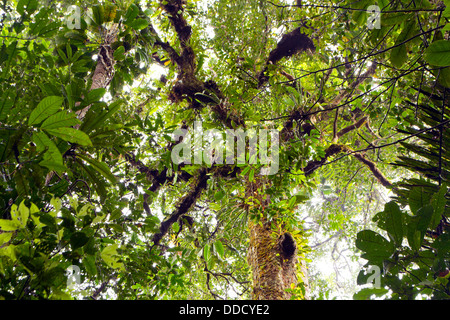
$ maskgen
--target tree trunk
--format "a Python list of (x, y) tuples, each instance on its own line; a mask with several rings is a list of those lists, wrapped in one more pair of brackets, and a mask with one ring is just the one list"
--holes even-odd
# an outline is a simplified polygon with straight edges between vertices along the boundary
[(307, 299), (307, 276), (304, 261), (299, 261), (297, 244), (291, 234), (286, 232), (279, 236), (273, 237), (274, 232), (270, 222), (264, 221), (257, 222), (250, 221), (249, 225), (250, 241), (248, 253), (248, 262), (252, 271), (252, 282), (253, 284), (252, 299), (257, 300), (287, 300), (292, 298), (292, 289), (296, 287), (298, 282), (305, 284), (306, 293), (296, 297)]
[[(268, 207), (270, 200), (267, 195), (261, 196), (261, 192), (262, 179), (257, 178), (255, 182), (251, 183), (247, 183), (246, 196), (250, 204), (249, 212), (255, 213), (255, 209), (260, 210), (260, 220), (250, 219), (249, 224), (249, 234), (250, 242), (247, 256), (248, 262), (252, 272), (252, 299), (257, 300), (288, 300), (293, 297), (299, 299), (308, 299), (308, 283), (305, 263), (303, 260), (303, 252), (299, 249), (294, 237), (281, 226), (275, 218), (268, 222), (264, 215), (264, 210)], [(304, 287), (304, 290), (297, 288), (298, 284)], [(294, 297), (293, 292), (296, 293)]]

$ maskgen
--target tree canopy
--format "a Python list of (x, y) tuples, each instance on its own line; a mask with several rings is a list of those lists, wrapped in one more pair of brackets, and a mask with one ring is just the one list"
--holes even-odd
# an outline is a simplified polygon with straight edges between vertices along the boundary
[(0, 299), (156, 299), (446, 299), (450, 298), (449, 210), (448, 206), (450, 90), (450, 1), (408, 0), (321, 1), (257, 0), (68, 1), (2, 0), (0, 6)]

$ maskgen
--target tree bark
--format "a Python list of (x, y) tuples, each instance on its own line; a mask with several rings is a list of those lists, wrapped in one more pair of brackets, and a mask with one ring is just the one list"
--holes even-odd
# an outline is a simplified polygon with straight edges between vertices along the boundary
[(250, 221), (249, 225), (250, 241), (248, 253), (248, 262), (252, 271), (252, 299), (257, 300), (288, 300), (292, 298), (292, 292), (287, 291), (296, 287), (299, 282), (305, 285), (305, 294), (296, 298), (308, 299), (308, 283), (306, 269), (304, 261), (299, 261), (298, 248), (294, 239), (288, 231), (277, 237), (273, 237), (274, 232), (270, 222), (264, 221), (257, 223)]
[[(259, 220), (255, 219), (252, 216), (249, 221), (249, 247), (247, 255), (247, 260), (252, 272), (252, 299), (257, 300), (288, 300), (292, 298), (304, 299), (308, 299), (308, 283), (306, 266), (303, 257), (302, 249), (297, 245), (296, 241), (289, 231), (284, 227), (282, 222), (277, 217), (273, 218), (269, 221), (266, 216), (270, 203), (270, 197), (264, 193), (265, 188), (264, 184), (270, 182), (264, 181), (264, 177), (259, 176), (252, 182), (247, 182), (246, 187), (246, 198), (249, 202), (248, 211), (252, 215), (259, 215)], [(304, 291), (300, 290), (295, 290), (295, 298), (293, 293), (298, 284), (304, 285)]]

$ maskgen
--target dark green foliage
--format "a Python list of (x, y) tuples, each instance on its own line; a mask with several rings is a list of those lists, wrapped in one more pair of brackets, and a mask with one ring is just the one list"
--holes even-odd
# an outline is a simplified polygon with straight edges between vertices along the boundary
[[(367, 265), (377, 266), (381, 272), (380, 288), (367, 288), (355, 294), (355, 298), (363, 299), (375, 295), (380, 296), (388, 293), (392, 299), (414, 299), (421, 295), (435, 299), (450, 299), (449, 271), (450, 267), (450, 231), (448, 198), (449, 160), (449, 141), (448, 121), (450, 114), (447, 92), (434, 89), (434, 100), (429, 100), (427, 105), (416, 105), (416, 117), (409, 119), (409, 130), (400, 130), (403, 134), (414, 135), (413, 142), (401, 142), (404, 149), (404, 155), (399, 156), (393, 165), (405, 167), (412, 173), (418, 173), (419, 177), (403, 179), (396, 183), (393, 188), (396, 195), (395, 200), (386, 204), (383, 211), (374, 216), (373, 220), (387, 234), (388, 240), (375, 232), (367, 230), (359, 233), (356, 246), (365, 253), (361, 256), (369, 261)], [(361, 270), (357, 284), (366, 284), (365, 270)]]

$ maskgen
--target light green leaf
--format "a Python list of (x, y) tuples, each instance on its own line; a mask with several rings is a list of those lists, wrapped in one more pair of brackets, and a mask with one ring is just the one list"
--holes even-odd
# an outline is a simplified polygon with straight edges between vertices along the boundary
[(249, 178), (248, 176), (249, 182), (252, 182), (254, 179), (255, 170), (256, 169), (252, 168), (249, 173)]
[(54, 114), (59, 110), (64, 100), (64, 98), (57, 96), (50, 96), (43, 99), (33, 111), (31, 112), (28, 123), (29, 125), (33, 125), (37, 124), (41, 122), (45, 119)]
[(73, 128), (67, 127), (63, 127), (65, 128), (57, 128), (49, 129), (45, 128), (46, 132), (47, 132), (52, 135), (60, 138), (64, 140), (72, 143), (76, 143), (83, 146), (92, 146), (92, 142), (87, 134), (79, 130)]
[(439, 40), (434, 42), (426, 49), (424, 53), (424, 57), (425, 61), (429, 63), (430, 65), (437, 66), (441, 67), (450, 66), (450, 41), (444, 40)]
[(221, 190), (217, 191), (214, 195), (214, 199), (217, 201), (219, 201), (225, 196), (225, 192)]
[(145, 19), (140, 18), (135, 20), (129, 25), (134, 29), (137, 30), (141, 30), (145, 28), (149, 25), (148, 21)]
[(0, 248), (0, 256), (5, 256), (10, 258), (11, 260), (16, 261), (17, 259), (15, 253), (15, 247), (17, 246), (9, 244), (11, 245), (6, 246), (2, 248)]
[(410, 218), (410, 220), (407, 225), (408, 229), (407, 236), (408, 242), (410, 246), (413, 250), (419, 250), (422, 244), (423, 239), (426, 232), (430, 224), (434, 211), (433, 207), (430, 205), (426, 205), (418, 210), (415, 216)]
[(20, 228), (20, 223), (17, 221), (16, 220), (0, 219), (0, 230), (7, 232), (8, 231), (14, 231)]
[(100, 255), (101, 257), (110, 267), (123, 270), (125, 268), (124, 267), (123, 263), (118, 261), (120, 257), (117, 251), (118, 247), (119, 247), (118, 244), (113, 244), (108, 246), (103, 249)]
[(70, 127), (81, 123), (76, 117), (76, 115), (72, 113), (67, 113), (67, 111), (61, 111), (49, 117), (42, 123), (41, 128), (44, 129), (49, 129), (63, 127)]
[(11, 232), (2, 232), (4, 233), (0, 233), (0, 246), (1, 246), (10, 241), (12, 237), (13, 233)]
[(25, 227), (29, 217), (30, 213), (28, 206), (27, 208), (24, 202), (26, 200), (23, 200), (20, 204), (19, 206), (17, 219), (19, 222), (22, 228)]
[(219, 240), (217, 240), (214, 244), (215, 249), (218, 254), (219, 254), (219, 257), (223, 259), (225, 257), (224, 252), (224, 248), (222, 242)]
[(203, 249), (203, 256), (205, 261), (208, 261), (210, 257), (210, 246), (209, 244), (205, 244), (204, 248)]

